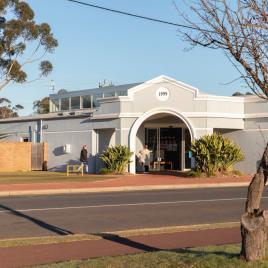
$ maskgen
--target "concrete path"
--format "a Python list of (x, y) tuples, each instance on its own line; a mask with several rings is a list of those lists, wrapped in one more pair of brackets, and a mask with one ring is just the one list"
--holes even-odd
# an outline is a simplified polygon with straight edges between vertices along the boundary
[(0, 248), (0, 256), (1, 268), (13, 268), (41, 264), (46, 264), (50, 263), (70, 260), (74, 260), (94, 258), (104, 256), (114, 256), (161, 250), (168, 250), (200, 246), (228, 244), (240, 242), (240, 233), (239, 228), (222, 228), (216, 229), (181, 232), (169, 234), (159, 234), (139, 236), (134, 236), (126, 238), (115, 235), (101, 234), (102, 239), (98, 240), (92, 240), (45, 245), (31, 246), (26, 246), (10, 248)]
[[(196, 188), (219, 187), (224, 187), (247, 186), (252, 178), (252, 175), (225, 177), (195, 178), (184, 177), (171, 175), (143, 174), (139, 174), (137, 175), (126, 175), (101, 181), (79, 181), (63, 182), (39, 183), (7, 184), (0, 184), (0, 196), (23, 195), (46, 194), (80, 193), (93, 192), (129, 191), (136, 190), (176, 189)], [(91, 175), (87, 175), (90, 179)]]

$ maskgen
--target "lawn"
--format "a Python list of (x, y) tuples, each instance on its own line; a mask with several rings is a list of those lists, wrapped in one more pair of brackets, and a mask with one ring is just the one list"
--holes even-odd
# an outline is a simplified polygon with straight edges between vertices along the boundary
[(39, 266), (34, 266), (41, 268), (108, 268), (180, 268), (268, 268), (268, 257), (265, 261), (252, 263), (246, 263), (238, 258), (240, 249), (240, 245), (226, 245), (224, 246), (214, 246), (199, 248), (190, 248), (181, 250), (169, 251), (164, 251), (145, 253), (114, 257), (107, 257), (88, 260), (75, 261), (65, 262), (54, 264)]
[(5, 184), (28, 183), (40, 183), (59, 182), (78, 181), (87, 182), (103, 180), (115, 178), (117, 176), (113, 175), (90, 175), (84, 174), (86, 175), (82, 176), (79, 174), (72, 174), (68, 176), (67, 177), (65, 172), (46, 172), (36, 171), (28, 172), (24, 172), (20, 171), (22, 172), (0, 172), (0, 184)]

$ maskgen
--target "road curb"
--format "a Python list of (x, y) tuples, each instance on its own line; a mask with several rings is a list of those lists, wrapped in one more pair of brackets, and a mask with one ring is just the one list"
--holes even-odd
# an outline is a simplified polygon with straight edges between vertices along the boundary
[(249, 182), (239, 182), (235, 183), (213, 183), (193, 184), (171, 185), (157, 185), (135, 186), (130, 186), (110, 187), (88, 188), (82, 188), (60, 189), (54, 189), (32, 190), (28, 190), (0, 191), (0, 196), (4, 197), (5, 196), (11, 196), (34, 195), (44, 195), (65, 194), (88, 193), (116, 192), (139, 191), (162, 190), (190, 189), (200, 188), (198, 189), (207, 188), (233, 187), (244, 187), (249, 185)]

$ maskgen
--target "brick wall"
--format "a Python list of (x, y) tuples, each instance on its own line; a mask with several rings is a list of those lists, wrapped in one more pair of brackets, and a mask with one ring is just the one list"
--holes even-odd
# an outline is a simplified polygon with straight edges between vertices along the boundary
[[(0, 142), (0, 171), (30, 171), (31, 169), (32, 146), (31, 142)], [(47, 160), (47, 147), (48, 147), (46, 143), (44, 143), (44, 160)]]

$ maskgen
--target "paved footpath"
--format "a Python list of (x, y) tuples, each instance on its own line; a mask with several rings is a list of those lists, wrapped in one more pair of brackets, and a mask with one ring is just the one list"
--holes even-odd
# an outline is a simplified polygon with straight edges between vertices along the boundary
[(1, 268), (12, 268), (28, 266), (40, 264), (46, 264), (63, 261), (94, 258), (104, 256), (114, 256), (161, 250), (167, 250), (192, 247), (211, 245), (218, 245), (236, 243), (240, 242), (240, 233), (239, 228), (235, 227), (233, 228), (225, 228), (205, 230), (180, 232), (169, 234), (159, 234), (138, 236), (134, 236), (126, 238), (114, 235), (102, 234), (103, 239), (97, 240), (92, 240), (54, 244), (33, 246), (25, 246), (9, 248), (0, 248), (0, 258)]
[[(0, 196), (19, 195), (46, 194), (78, 193), (89, 192), (125, 191), (138, 190), (170, 189), (198, 188), (207, 187), (224, 187), (247, 186), (252, 178), (252, 175), (246, 175), (239, 177), (235, 176), (231, 177), (221, 177), (199, 178), (193, 178), (170, 175), (144, 174), (139, 174), (137, 175), (126, 175), (100, 181), (81, 181), (61, 182), (39, 183), (7, 184), (0, 184)], [(91, 175), (87, 175), (90, 179)]]

